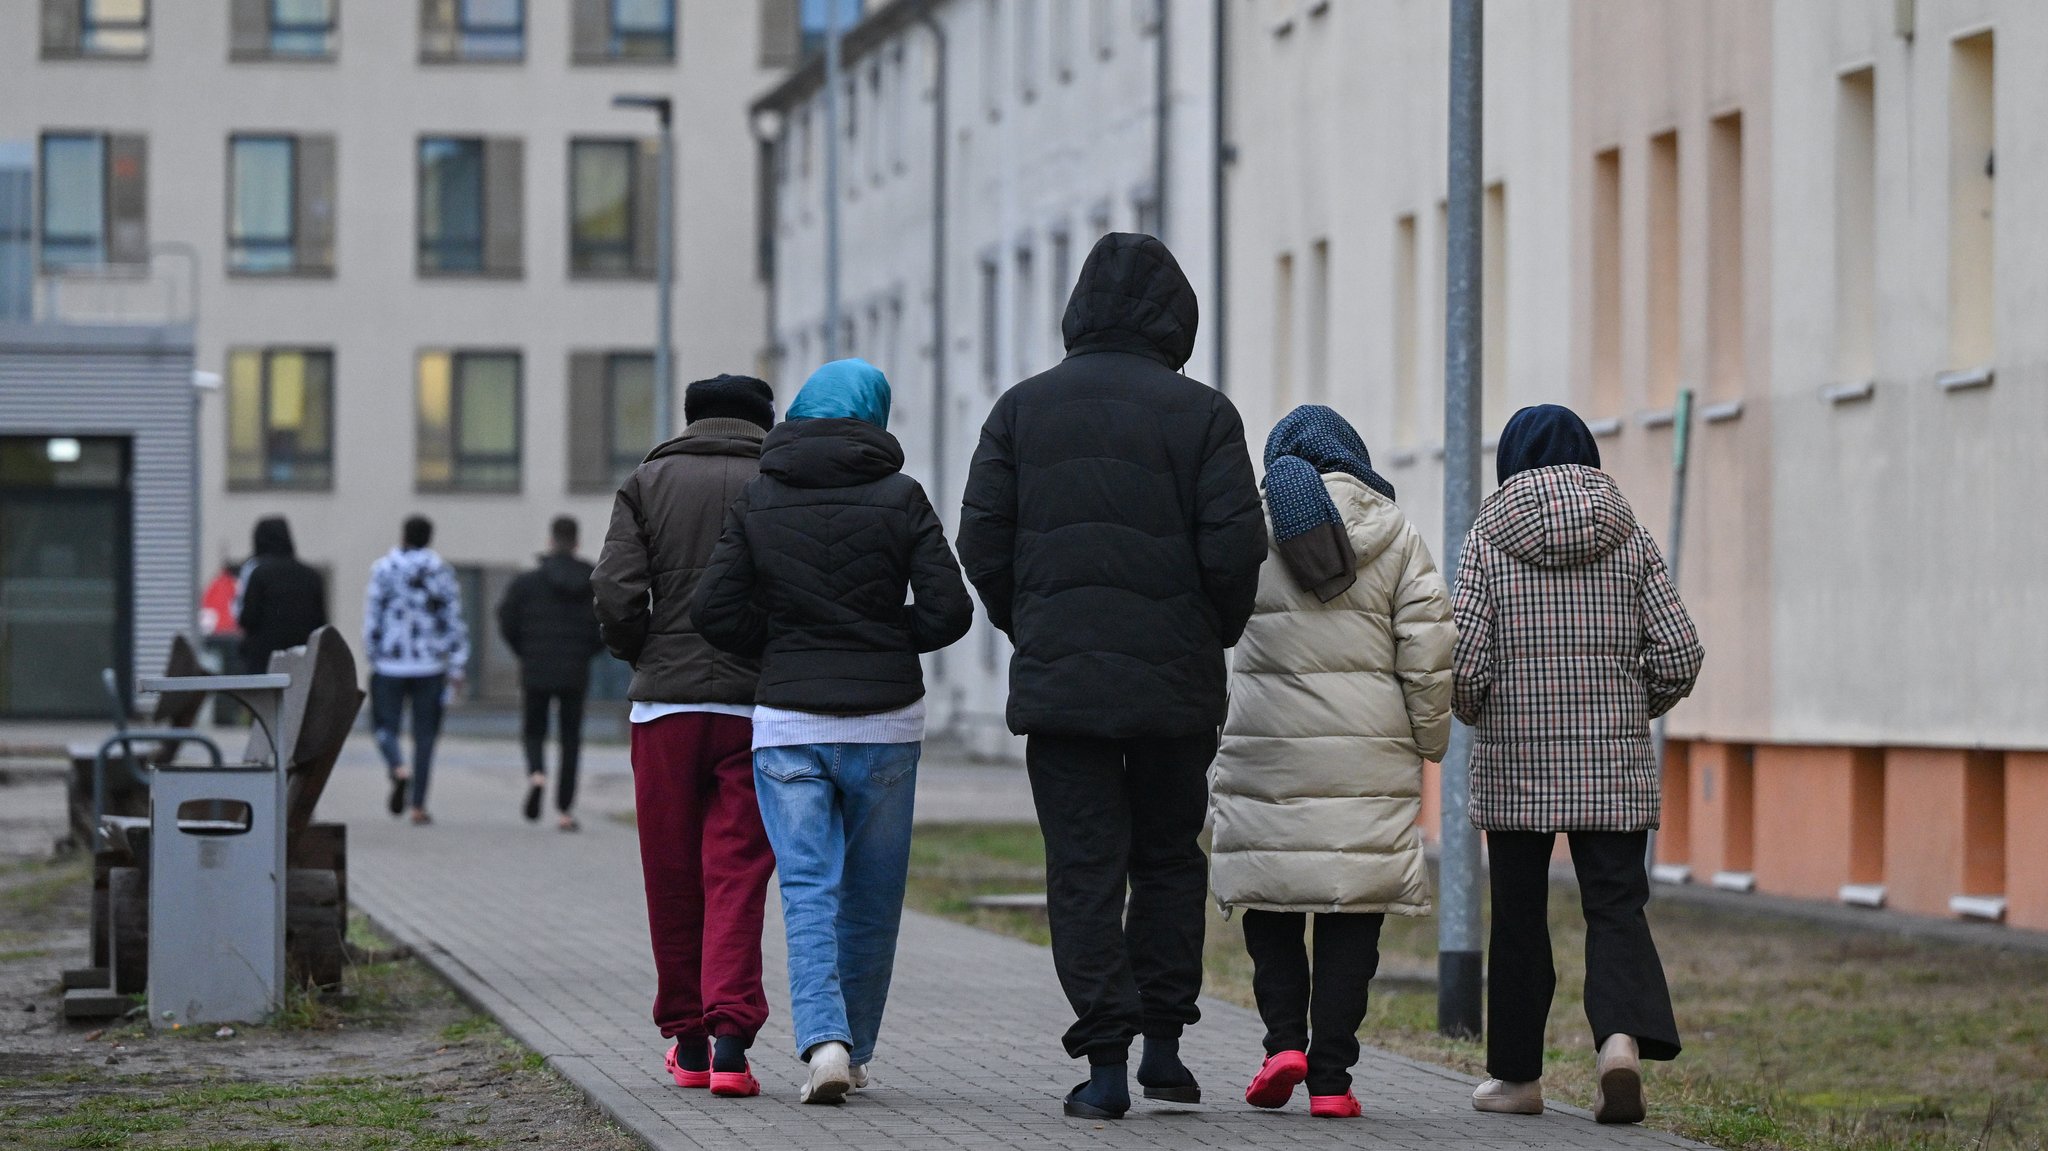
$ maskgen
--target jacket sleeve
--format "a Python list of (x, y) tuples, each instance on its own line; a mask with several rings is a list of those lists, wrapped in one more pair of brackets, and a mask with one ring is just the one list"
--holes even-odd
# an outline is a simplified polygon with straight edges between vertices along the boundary
[(373, 665), (379, 650), (382, 633), (385, 601), (388, 593), (384, 585), (384, 569), (381, 562), (373, 566), (365, 591), (365, 607), (363, 615), (363, 656), (365, 663)]
[(446, 637), (444, 652), (449, 676), (460, 677), (466, 675), (470, 659), (470, 642), (467, 622), (463, 612), (460, 583), (453, 568), (445, 562), (440, 562), (433, 577), (441, 634)]
[[(265, 626), (268, 609), (267, 581), (263, 577), (263, 565), (257, 565), (246, 578), (238, 598), (235, 623), (242, 635), (238, 647), (246, 659), (253, 649), (257, 632)], [(253, 669), (260, 672), (265, 669)]]
[(973, 607), (953, 552), (945, 537), (943, 526), (920, 485), (912, 487), (909, 513), (913, 548), (910, 576), (912, 603), (908, 608), (910, 629), (920, 654), (945, 648), (964, 636), (972, 624)]
[(523, 657), (520, 646), (521, 638), (520, 631), (521, 601), (526, 581), (521, 577), (513, 580), (502, 597), (496, 611), (498, 630), (506, 645), (515, 655)]
[(1494, 605), (1481, 562), (1480, 549), (1486, 546), (1476, 533), (1468, 534), (1461, 556), (1451, 614), (1457, 631), (1453, 662), (1453, 709), (1457, 719), (1476, 727), (1483, 715), (1489, 695), (1493, 673), (1491, 646)]
[(693, 625), (711, 645), (740, 656), (760, 657), (768, 641), (768, 616), (757, 600), (757, 575), (746, 530), (747, 497), (744, 493), (727, 509), (723, 530), (697, 588), (691, 611)]
[(1017, 509), (1016, 471), (1007, 423), (1008, 405), (999, 401), (985, 424), (970, 467), (962, 503), (959, 542), (960, 559), (994, 626), (1008, 635), (1012, 631), (1014, 600), (1014, 573)]
[(1640, 668), (1647, 692), (1648, 713), (1653, 719), (1666, 713), (1691, 692), (1704, 661), (1704, 652), (1693, 622), (1671, 582), (1666, 564), (1653, 540), (1642, 534), (1648, 555), (1641, 596), (1645, 639)]
[(1446, 751), (1449, 735), (1452, 676), (1451, 661), (1459, 633), (1453, 624), (1449, 592), (1421, 536), (1411, 525), (1407, 532), (1407, 555), (1392, 614), (1396, 670), (1400, 680), (1412, 734), (1424, 758), (1439, 762)]
[(1227, 398), (1218, 393), (1196, 491), (1195, 547), (1205, 591), (1219, 618), (1220, 639), (1225, 647), (1235, 646), (1254, 610), (1260, 570), (1268, 550), (1264, 515), (1239, 413)]
[(609, 527), (593, 573), (592, 586), (597, 628), (604, 644), (614, 656), (630, 664), (638, 664), (651, 628), (651, 605), (652, 567), (649, 544), (638, 504), (638, 488), (635, 479), (629, 478), (616, 494)]

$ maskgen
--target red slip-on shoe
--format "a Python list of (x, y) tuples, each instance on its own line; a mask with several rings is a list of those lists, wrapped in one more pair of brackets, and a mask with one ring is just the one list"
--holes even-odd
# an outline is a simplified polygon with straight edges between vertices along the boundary
[(678, 1087), (700, 1089), (712, 1086), (713, 1076), (709, 1070), (701, 1071), (693, 1071), (680, 1067), (676, 1055), (676, 1047), (672, 1046), (665, 1055), (665, 1066)]
[(1308, 1070), (1306, 1052), (1291, 1050), (1281, 1052), (1268, 1058), (1247, 1089), (1245, 1096), (1247, 1103), (1258, 1108), (1273, 1109), (1284, 1107), (1291, 1099), (1294, 1088), (1305, 1080)]
[(1348, 1091), (1344, 1094), (1335, 1096), (1310, 1096), (1310, 1112), (1312, 1116), (1322, 1118), (1354, 1118), (1362, 1116), (1362, 1107), (1353, 1093)]
[(727, 1072), (713, 1071), (709, 1073), (710, 1091), (714, 1096), (732, 1098), (745, 1098), (760, 1095), (760, 1084), (748, 1068), (738, 1072)]

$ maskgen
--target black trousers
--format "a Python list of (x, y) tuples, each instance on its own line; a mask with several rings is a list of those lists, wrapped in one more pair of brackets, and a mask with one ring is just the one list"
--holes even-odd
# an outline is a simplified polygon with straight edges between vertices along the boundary
[(529, 688), (524, 690), (522, 734), (529, 774), (545, 774), (544, 752), (549, 726), (550, 701), (558, 702), (559, 724), (560, 766), (556, 781), (556, 809), (565, 814), (573, 807), (576, 791), (582, 734), (585, 693), (581, 691), (553, 691)]
[(1207, 859), (1198, 842), (1207, 810), (1207, 771), (1218, 746), (1213, 731), (1193, 736), (1120, 740), (1032, 735), (1027, 743), (1027, 766), (1046, 847), (1049, 920), (1056, 972), (1078, 1019), (1063, 1038), (1067, 1053), (1099, 1065), (1125, 1062), (1131, 1039), (1140, 1034), (1177, 1038), (1185, 1025), (1198, 1021), (1207, 892)]
[[(1614, 1033), (1633, 1036), (1644, 1059), (1673, 1060), (1682, 1050), (1666, 980), (1644, 911), (1650, 894), (1646, 865), (1647, 832), (1566, 832), (1580, 888), (1586, 932), (1584, 1004), (1596, 1049)], [(1488, 831), (1492, 914), (1488, 978), (1487, 1071), (1492, 1078), (1525, 1083), (1541, 1077), (1547, 1016), (1556, 984), (1547, 920), (1548, 877), (1555, 833)]]
[(1344, 1095), (1351, 1088), (1350, 1070), (1361, 1053), (1357, 1033), (1367, 1013), (1369, 987), (1379, 961), (1378, 942), (1385, 915), (1374, 913), (1335, 913), (1314, 915), (1313, 970), (1304, 936), (1309, 917), (1306, 913), (1247, 910), (1242, 914), (1246, 947), (1254, 963), (1253, 987), (1260, 1015), (1266, 1027), (1265, 1048), (1268, 1057), (1284, 1051), (1306, 1051), (1308, 1062), (1307, 1088), (1312, 1096)]

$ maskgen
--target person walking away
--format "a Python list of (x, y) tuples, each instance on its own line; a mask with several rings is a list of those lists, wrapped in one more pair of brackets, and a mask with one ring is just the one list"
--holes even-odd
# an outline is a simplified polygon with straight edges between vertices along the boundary
[[(1266, 443), (1264, 493), (1274, 543), (1261, 573), (1255, 609), (1232, 658), (1229, 711), (1213, 776), (1211, 882), (1219, 907), (1243, 910), (1243, 938), (1254, 963), (1253, 991), (1266, 1028), (1264, 1064), (1245, 1093), (1252, 1106), (1278, 1109), (1305, 1079), (1314, 1116), (1348, 1118), (1362, 1114), (1350, 1082), (1385, 915), (1422, 916), (1430, 911), (1429, 886), (1419, 828), (1423, 759), (1441, 759), (1449, 736), (1453, 631), (1448, 590), (1419, 531), (1395, 505), (1395, 488), (1373, 469), (1367, 447), (1352, 426), (1327, 406), (1300, 406), (1278, 423)], [(1303, 936), (1314, 915), (1314, 966)]]
[(1155, 1100), (1198, 1101), (1200, 1087), (1177, 1055), (1181, 1030), (1198, 1019), (1208, 864), (1198, 841), (1208, 805), (1206, 776), (1225, 714), (1225, 649), (1236, 642), (1251, 612), (1267, 545), (1260, 501), (1239, 415), (1226, 396), (1178, 373), (1194, 348), (1198, 318), (1196, 294), (1165, 245), (1150, 236), (1110, 233), (1088, 254), (1062, 322), (1068, 356), (1061, 364), (1004, 392), (987, 419), (967, 478), (960, 537), (962, 559), (993, 624), (1013, 640), (1007, 722), (1027, 738), (1027, 765), (1047, 853), (1048, 904), (1055, 968), (1078, 1019), (1063, 1038), (1067, 1053), (1090, 1061), (1090, 1079), (1066, 1097), (1067, 1115), (1119, 1119), (1129, 1108), (1127, 1053), (1134, 1036), (1146, 1036), (1138, 1083)]
[(726, 1096), (753, 1096), (760, 1091), (746, 1056), (769, 1013), (762, 983), (761, 943), (766, 887), (775, 863), (754, 795), (751, 717), (760, 664), (713, 648), (689, 619), (694, 593), (718, 540), (726, 509), (758, 473), (762, 439), (775, 418), (768, 384), (749, 376), (720, 375), (685, 388), (683, 433), (656, 447), (617, 491), (609, 528), (592, 581), (600, 629), (611, 653), (632, 665), (631, 749), (638, 834), (657, 978), (653, 1020), (672, 1045), (664, 1060), (676, 1085)]
[(810, 1067), (800, 1102), (834, 1104), (867, 1081), (888, 993), (906, 882), (916, 774), (925, 724), (921, 655), (955, 643), (971, 626), (972, 605), (940, 522), (919, 483), (902, 473), (903, 451), (887, 430), (891, 391), (882, 373), (863, 360), (829, 362), (813, 373), (764, 444), (759, 473), (726, 513), (724, 530), (696, 596), (692, 619), (706, 639), (728, 651), (763, 659), (752, 729), (756, 790), (780, 877), (797, 1051)]
[(537, 567), (514, 578), (500, 602), (497, 615), (501, 636), (520, 661), (523, 698), (522, 735), (528, 770), (528, 790), (522, 813), (530, 823), (539, 819), (547, 780), (544, 757), (552, 704), (558, 722), (560, 757), (555, 800), (560, 831), (576, 831), (579, 826), (573, 814), (585, 701), (592, 659), (604, 649), (593, 608), (592, 565), (575, 555), (579, 533), (578, 521), (567, 515), (555, 517), (550, 526), (550, 550), (541, 557)]
[[(460, 691), (469, 656), (468, 631), (461, 604), (459, 583), (452, 568), (430, 548), (434, 525), (424, 516), (414, 515), (403, 523), (400, 545), (374, 562), (366, 594), (364, 645), (372, 666), (370, 691), (373, 733), (392, 780), (388, 807), (393, 816), (404, 812), (409, 792), (412, 822), (418, 826), (430, 823), (426, 802), (434, 749), (442, 719), (445, 695)], [(399, 741), (403, 717), (410, 710), (414, 753), (409, 769), (404, 762)]]
[(1594, 1117), (1602, 1123), (1635, 1122), (1645, 1115), (1639, 1059), (1673, 1060), (1681, 1049), (1666, 980), (1646, 919), (1648, 832), (1660, 824), (1660, 787), (1649, 724), (1690, 693), (1703, 662), (1703, 649), (1656, 545), (1601, 464), (1595, 439), (1577, 414), (1552, 404), (1518, 410), (1503, 431), (1497, 449), (1498, 489), (1486, 499), (1464, 545), (1455, 591), (1455, 714), (1476, 729), (1471, 764), (1471, 821), (1487, 834), (1491, 889), (1486, 1080), (1472, 1096), (1478, 1111), (1540, 1114), (1545, 1023), (1556, 983), (1547, 925), (1548, 873), (1556, 833), (1568, 838), (1587, 929), (1584, 1001), (1598, 1060)]
[(252, 558), (245, 563), (234, 611), (234, 622), (241, 632), (239, 652), (243, 667), (250, 673), (266, 672), (272, 653), (305, 644), (313, 631), (328, 624), (325, 584), (319, 573), (297, 559), (287, 519), (273, 516), (258, 520), (252, 532)]

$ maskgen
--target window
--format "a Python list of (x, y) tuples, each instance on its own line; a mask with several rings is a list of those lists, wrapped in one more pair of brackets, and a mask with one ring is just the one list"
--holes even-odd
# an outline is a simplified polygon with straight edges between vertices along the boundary
[(1070, 234), (1065, 229), (1052, 233), (1049, 240), (1050, 256), (1048, 285), (1049, 289), (1049, 323), (1045, 326), (1051, 342), (1049, 350), (1050, 362), (1057, 363), (1063, 358), (1065, 350), (1063, 327), (1064, 316), (1073, 288), (1072, 246)]
[(760, 39), (758, 62), (760, 68), (778, 70), (792, 68), (802, 62), (803, 41), (802, 0), (757, 0), (760, 20)]
[(419, 356), (416, 486), (421, 491), (517, 491), (520, 479), (521, 360), (517, 352), (473, 351), (425, 351)]
[(306, 59), (318, 60), (331, 59), (337, 48), (338, 0), (232, 0), (230, 7), (230, 59), (237, 60)]
[(991, 122), (1000, 118), (1002, 95), (1002, 44), (1003, 12), (1001, 0), (985, 0), (980, 23), (980, 34), (982, 53), (982, 92), (985, 115)]
[(1294, 407), (1294, 377), (1296, 328), (1295, 311), (1294, 257), (1292, 253), (1282, 253), (1277, 257), (1275, 269), (1273, 319), (1272, 323), (1274, 408), (1273, 415), (1277, 420)]
[(657, 239), (658, 151), (656, 141), (579, 139), (571, 142), (570, 189), (571, 275), (590, 277), (651, 277), (656, 271)]
[(1305, 375), (1306, 395), (1311, 402), (1326, 403), (1330, 398), (1330, 292), (1329, 243), (1327, 239), (1319, 239), (1312, 244), (1307, 288), (1308, 296), (1305, 311), (1306, 370)]
[(571, 492), (601, 492), (615, 490), (654, 446), (655, 357), (647, 351), (571, 352), (569, 405), (570, 485)]
[(1030, 103), (1036, 99), (1040, 66), (1039, 53), (1040, 33), (1042, 21), (1039, 0), (1016, 0), (1015, 7), (1017, 18), (1015, 51), (1019, 101)]
[(1951, 59), (1949, 126), (1949, 367), (1965, 371), (1991, 365), (1995, 356), (1994, 300), (1994, 191), (1995, 167), (1994, 34), (1986, 32), (1954, 42)]
[(1668, 409), (1675, 404), (1680, 378), (1680, 301), (1679, 266), (1680, 248), (1678, 202), (1679, 174), (1679, 140), (1676, 130), (1660, 134), (1649, 141), (1648, 198), (1645, 225), (1647, 292), (1646, 334), (1647, 338), (1647, 404), (1653, 409)]
[(999, 389), (998, 325), (1000, 312), (999, 291), (999, 266), (994, 258), (985, 258), (980, 265), (980, 291), (979, 328), (981, 359), (980, 367), (986, 393), (992, 397)]
[(421, 11), (421, 58), (429, 62), (482, 61), (520, 61), (525, 55), (525, 0), (423, 0)]
[(243, 273), (325, 273), (333, 268), (335, 151), (332, 137), (241, 135), (230, 137), (229, 165), (228, 268)]
[(1411, 213), (1402, 215), (1396, 222), (1395, 261), (1392, 326), (1393, 379), (1395, 384), (1393, 422), (1397, 447), (1412, 448), (1419, 439), (1419, 367), (1418, 358), (1419, 248), (1416, 216)]
[(229, 352), (227, 379), (228, 482), (231, 489), (328, 489), (332, 482), (333, 354), (328, 350), (289, 348), (235, 348)]
[(45, 269), (146, 264), (149, 258), (145, 222), (146, 184), (146, 140), (140, 135), (77, 133), (52, 133), (41, 139), (41, 263)]
[(1057, 81), (1064, 83), (1070, 81), (1074, 73), (1075, 7), (1077, 0), (1052, 0), (1050, 37), (1053, 70)]
[[(806, 58), (823, 53), (828, 32), (828, 22), (834, 13), (831, 7), (833, 0), (801, 0), (801, 51)], [(843, 34), (860, 22), (864, 7), (863, 0), (837, 0), (838, 29)]]
[(882, 144), (889, 119), (883, 101), (883, 80), (881, 63), (877, 62), (869, 66), (867, 73), (869, 128), (863, 143), (868, 177), (870, 184), (880, 186), (885, 171)]
[(1113, 56), (1115, 44), (1111, 0), (1090, 0), (1090, 26), (1094, 52), (1100, 59), (1108, 59)]
[(1014, 358), (1013, 379), (1024, 379), (1037, 371), (1036, 359), (1043, 345), (1036, 317), (1037, 287), (1034, 253), (1028, 243), (1016, 247), (1014, 254), (1014, 289), (1012, 354)]
[(1866, 68), (1841, 76), (1838, 86), (1835, 201), (1836, 281), (1835, 331), (1837, 383), (1854, 385), (1873, 379), (1874, 367), (1876, 213), (1875, 208), (1876, 159), (1874, 70)]
[(1498, 434), (1510, 416), (1506, 340), (1509, 328), (1508, 300), (1509, 236), (1505, 185), (1499, 182), (1485, 187), (1482, 204), (1481, 321), (1482, 425), (1487, 434)]
[(141, 57), (149, 54), (149, 0), (43, 0), (41, 18), (41, 56), (47, 60), (81, 57)]
[(1622, 403), (1622, 316), (1621, 257), (1622, 235), (1621, 208), (1621, 149), (1611, 147), (1595, 156), (1591, 207), (1590, 406), (1595, 418), (1611, 418), (1620, 414)]
[(1146, 235), (1158, 237), (1160, 233), (1159, 200), (1153, 188), (1147, 187), (1134, 194), (1132, 200), (1134, 231)]
[(1743, 394), (1746, 376), (1745, 271), (1745, 218), (1743, 122), (1739, 111), (1715, 119), (1710, 126), (1708, 205), (1707, 297), (1708, 311), (1708, 399), (1715, 400), (1737, 399)]
[(573, 55), (576, 62), (634, 61), (650, 62), (673, 61), (676, 53), (676, 0), (573, 0)]
[(422, 137), (419, 144), (419, 181), (417, 271), (424, 276), (459, 274), (519, 275), (523, 268), (523, 141), (511, 138)]
[(33, 314), (34, 252), (34, 158), (32, 148), (24, 143), (0, 142), (0, 321), (28, 321)]

